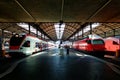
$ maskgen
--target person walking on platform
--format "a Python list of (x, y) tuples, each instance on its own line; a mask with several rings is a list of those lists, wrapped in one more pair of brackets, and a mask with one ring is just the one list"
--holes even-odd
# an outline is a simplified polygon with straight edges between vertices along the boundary
[(66, 54), (69, 55), (69, 46), (65, 46), (66, 50)]

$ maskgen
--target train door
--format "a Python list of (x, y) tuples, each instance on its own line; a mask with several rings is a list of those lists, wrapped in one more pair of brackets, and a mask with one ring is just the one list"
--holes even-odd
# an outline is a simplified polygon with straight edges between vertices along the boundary
[(41, 51), (40, 50), (40, 44), (41, 43), (37, 42), (35, 44), (35, 52)]

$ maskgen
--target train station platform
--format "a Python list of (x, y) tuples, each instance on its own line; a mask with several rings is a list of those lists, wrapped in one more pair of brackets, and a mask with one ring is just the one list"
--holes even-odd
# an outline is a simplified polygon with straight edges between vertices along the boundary
[[(54, 48), (52, 49), (51, 49), (37, 53), (35, 54), (21, 59), (13, 61), (11, 64), (6, 67), (6, 71), (2, 73), (0, 73), (0, 80), (36, 80), (119, 80), (120, 78), (119, 70), (109, 63), (101, 59), (76, 51), (72, 49), (69, 50), (69, 54), (67, 54), (66, 49), (62, 48)], [(2, 71), (2, 68), (0, 68), (1, 69), (0, 71)], [(9, 66), (9, 68), (7, 67)]]
[(12, 58), (0, 57), (0, 74), (1, 74), (7, 71), (13, 64), (21, 59), (22, 59), (22, 57), (14, 58)]

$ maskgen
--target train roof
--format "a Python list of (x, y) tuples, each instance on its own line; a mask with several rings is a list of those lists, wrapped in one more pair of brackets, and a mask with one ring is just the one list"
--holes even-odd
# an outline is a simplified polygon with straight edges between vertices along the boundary
[(115, 41), (119, 43), (120, 43), (120, 38), (116, 37), (107, 37), (109, 38), (105, 38), (104, 41), (111, 40), (111, 41)]
[(47, 42), (47, 41), (37, 37), (30, 34), (22, 33), (18, 34), (14, 34), (12, 37), (14, 36), (19, 37), (25, 37), (29, 36), (35, 38), (37, 38), (46, 42)]

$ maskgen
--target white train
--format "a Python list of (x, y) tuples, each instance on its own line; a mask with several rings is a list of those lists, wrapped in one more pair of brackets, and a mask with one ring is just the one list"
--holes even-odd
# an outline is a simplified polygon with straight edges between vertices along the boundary
[(28, 34), (16, 34), (12, 36), (10, 40), (9, 53), (10, 55), (14, 55), (20, 53), (18, 54), (30, 55), (35, 53), (36, 52), (44, 50), (48, 48), (48, 42), (40, 39), (36, 37), (32, 36)]

